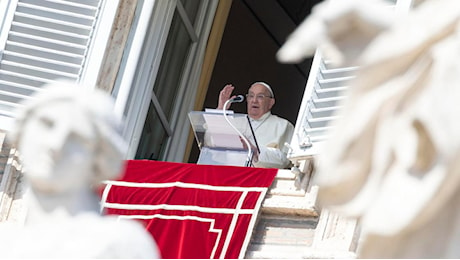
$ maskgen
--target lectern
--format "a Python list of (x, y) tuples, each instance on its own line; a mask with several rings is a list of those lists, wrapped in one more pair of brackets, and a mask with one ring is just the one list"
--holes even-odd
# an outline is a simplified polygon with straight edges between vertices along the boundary
[(189, 112), (189, 119), (191, 123), (197, 143), (200, 149), (200, 153), (197, 164), (221, 165), (248, 166), (252, 164), (253, 151), (246, 145), (244, 138), (254, 147), (256, 147), (256, 140), (254, 136), (248, 119), (246, 114), (235, 113), (231, 112), (224, 116), (223, 111), (219, 110), (213, 112), (199, 111), (193, 111)]

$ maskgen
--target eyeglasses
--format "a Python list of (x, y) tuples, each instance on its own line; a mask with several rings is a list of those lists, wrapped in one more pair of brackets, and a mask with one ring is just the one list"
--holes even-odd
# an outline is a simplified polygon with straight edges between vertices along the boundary
[(248, 100), (253, 100), (255, 98), (259, 101), (265, 100), (263, 99), (265, 98), (272, 98), (271, 96), (262, 94), (255, 95), (253, 94), (246, 94), (247, 101)]

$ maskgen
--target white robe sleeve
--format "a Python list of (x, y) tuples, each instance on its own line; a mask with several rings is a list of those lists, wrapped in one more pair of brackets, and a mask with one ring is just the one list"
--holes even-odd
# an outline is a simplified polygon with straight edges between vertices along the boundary
[(254, 162), (254, 166), (266, 168), (278, 168), (280, 169), (289, 167), (291, 163), (287, 157), (285, 143), (290, 143), (294, 130), (294, 126), (288, 121), (275, 115), (271, 115), (268, 119), (258, 130), (256, 134), (259, 144), (260, 154), (257, 162)]
[(253, 164), (257, 167), (270, 168), (279, 168), (279, 169), (288, 167), (290, 164), (290, 160), (287, 159), (286, 153), (282, 152), (281, 150), (277, 148), (267, 147), (260, 147), (260, 151), (259, 158), (258, 162), (257, 162)]

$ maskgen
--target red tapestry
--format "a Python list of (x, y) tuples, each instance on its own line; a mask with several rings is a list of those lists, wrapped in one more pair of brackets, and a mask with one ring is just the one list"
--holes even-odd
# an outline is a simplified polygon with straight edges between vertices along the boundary
[(102, 196), (102, 203), (105, 213), (119, 215), (120, 219), (128, 218), (142, 221), (146, 228), (154, 237), (163, 258), (201, 259), (226, 258), (243, 258), (251, 236), (259, 210), (268, 188), (274, 179), (278, 169), (269, 169), (229, 166), (203, 165), (142, 160), (128, 160), (125, 174), (120, 181), (108, 181)]

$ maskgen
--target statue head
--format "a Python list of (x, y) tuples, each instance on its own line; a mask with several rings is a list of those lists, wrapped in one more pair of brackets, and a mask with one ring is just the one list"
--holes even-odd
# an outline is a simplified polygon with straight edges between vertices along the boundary
[(121, 136), (121, 120), (113, 113), (114, 103), (112, 97), (107, 93), (98, 89), (92, 89), (73, 83), (59, 81), (44, 86), (37, 94), (24, 103), (20, 110), (16, 119), (15, 129), (11, 133), (12, 141), (18, 149), (24, 168), (24, 173), (33, 190), (39, 191), (43, 193), (59, 193), (72, 191), (88, 185), (97, 185), (103, 180), (116, 178), (120, 174), (126, 149), (126, 145)]

